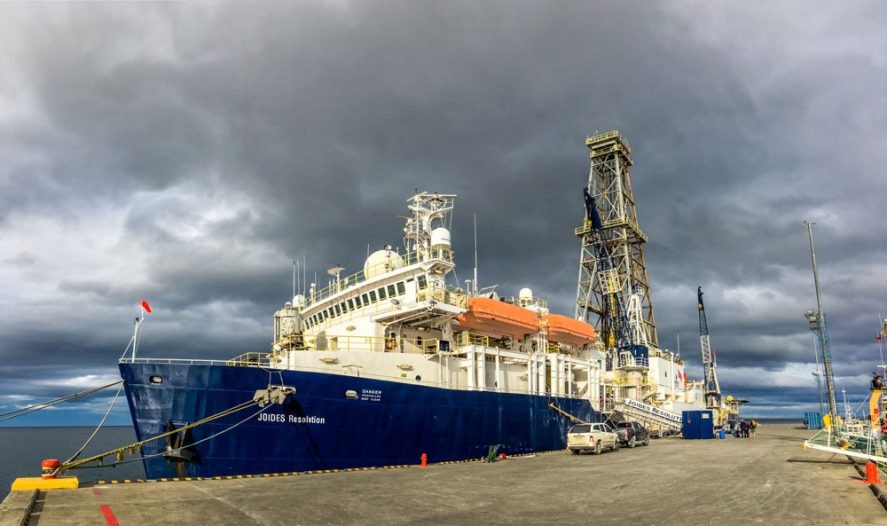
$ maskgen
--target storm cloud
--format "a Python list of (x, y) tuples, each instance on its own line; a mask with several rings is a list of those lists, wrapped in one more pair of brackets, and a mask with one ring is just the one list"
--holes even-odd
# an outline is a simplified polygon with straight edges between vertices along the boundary
[[(571, 231), (582, 218), (582, 193), (589, 167), (584, 138), (598, 130), (620, 129), (632, 145), (632, 179), (640, 224), (649, 238), (646, 255), (661, 346), (681, 349), (691, 374), (700, 375), (695, 289), (701, 284), (724, 391), (750, 399), (750, 414), (795, 416), (817, 404), (811, 336), (801, 313), (815, 303), (805, 218), (816, 222), (815, 238), (838, 386), (857, 402), (866, 394), (865, 378), (881, 359), (874, 335), (887, 312), (884, 245), (887, 148), (887, 9), (878, 1), (811, 7), (803, 1), (751, 5), (704, 2), (342, 2), (5, 4), (0, 7), (0, 299), (0, 410), (76, 390), (86, 377), (98, 384), (116, 375), (115, 362), (129, 339), (138, 301), (147, 297), (156, 308), (144, 328), (140, 352), (147, 357), (223, 358), (268, 348), (273, 310), (290, 296), (290, 258), (306, 256), (310, 280), (325, 283), (327, 267), (361, 268), (368, 246), (401, 245), (401, 215), (414, 189), (459, 194), (453, 232), (459, 278), (466, 279), (473, 264), (472, 216), (477, 213), (480, 281), (509, 296), (528, 285), (560, 312), (573, 313), (580, 246)], [(90, 421), (95, 410), (80, 407), (64, 412), (71, 421)]]

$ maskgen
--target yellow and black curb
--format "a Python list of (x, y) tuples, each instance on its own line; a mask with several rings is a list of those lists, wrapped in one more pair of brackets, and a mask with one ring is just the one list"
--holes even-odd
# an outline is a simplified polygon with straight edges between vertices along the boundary
[[(230, 475), (207, 477), (166, 477), (152, 480), (140, 479), (108, 480), (98, 480), (93, 484), (100, 485), (136, 484), (150, 482), (184, 482), (218, 480), (233, 480), (280, 477), (287, 477), (339, 473), (401, 469), (420, 466), (416, 465), (402, 464), (404, 465), (396, 465), (350, 468), (301, 471), (303, 472), (288, 472), (238, 475)], [(431, 463), (428, 465), (448, 465), (483, 462), (485, 458), (473, 458), (467, 459)], [(550, 450), (544, 451), (508, 455), (508, 458), (526, 457), (535, 455), (557, 453), (563, 452), (563, 450)]]

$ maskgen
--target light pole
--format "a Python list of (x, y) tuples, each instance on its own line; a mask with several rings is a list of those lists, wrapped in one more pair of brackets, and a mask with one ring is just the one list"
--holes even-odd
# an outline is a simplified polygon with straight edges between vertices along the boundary
[(831, 357), (828, 342), (827, 319), (823, 309), (813, 241), (813, 222), (805, 221), (808, 231), (811, 253), (811, 257), (817, 301), (818, 312), (814, 313), (809, 308), (806, 313), (811, 330), (815, 332), (819, 339), (819, 345), (823, 358), (822, 362), (825, 376), (825, 385), (830, 417), (832, 425), (837, 414), (836, 406), (834, 382), (831, 365)]

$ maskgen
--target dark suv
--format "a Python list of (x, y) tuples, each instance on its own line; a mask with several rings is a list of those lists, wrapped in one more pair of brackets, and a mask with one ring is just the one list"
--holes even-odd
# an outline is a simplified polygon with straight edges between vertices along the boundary
[(639, 444), (646, 446), (649, 445), (650, 437), (647, 429), (642, 425), (636, 422), (620, 422), (615, 424), (615, 431), (620, 442), (620, 444), (632, 448)]

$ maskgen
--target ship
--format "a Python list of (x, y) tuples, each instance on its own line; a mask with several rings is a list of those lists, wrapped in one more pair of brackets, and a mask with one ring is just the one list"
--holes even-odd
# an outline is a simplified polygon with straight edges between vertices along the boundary
[(225, 476), (387, 466), (483, 458), (497, 451), (512, 455), (564, 449), (568, 428), (575, 422), (601, 422), (613, 411), (616, 400), (623, 411), (648, 417), (647, 424), (674, 424), (675, 414), (667, 404), (701, 399), (701, 383), (687, 382), (682, 360), (673, 353), (652, 347), (623, 367), (614, 367), (592, 324), (550, 310), (547, 302), (525, 287), (514, 297), (501, 296), (494, 287), (480, 288), (476, 279), (454, 284), (455, 264), (450, 232), (456, 195), (418, 192), (407, 200), (402, 249), (386, 245), (368, 255), (360, 272), (342, 276), (343, 267), (332, 267), (326, 287), (306, 283), (273, 314), (273, 338), (266, 352), (250, 352), (221, 361), (142, 357), (134, 353), (119, 360), (119, 367), (148, 478)]

